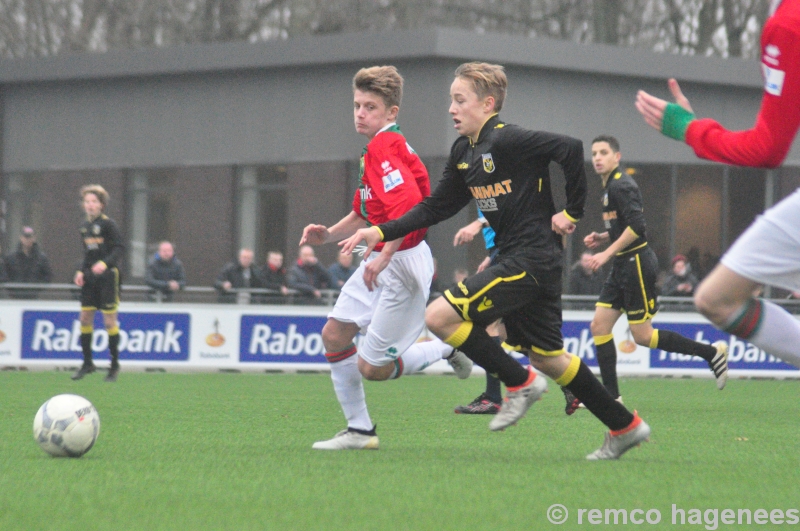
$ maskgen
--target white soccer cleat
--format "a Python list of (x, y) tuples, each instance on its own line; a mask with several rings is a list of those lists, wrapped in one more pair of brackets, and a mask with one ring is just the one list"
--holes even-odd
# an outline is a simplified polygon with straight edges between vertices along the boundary
[(456, 375), (460, 379), (467, 379), (471, 375), (473, 367), (473, 362), (461, 351), (453, 349), (452, 353), (448, 356), (444, 358), (453, 369)]
[(509, 426), (514, 424), (525, 415), (527, 411), (547, 390), (547, 383), (545, 377), (536, 373), (529, 366), (528, 370), (535, 375), (532, 381), (527, 385), (515, 391), (508, 391), (500, 410), (491, 421), (489, 425), (490, 430), (495, 431), (502, 430)]
[(648, 442), (651, 431), (649, 425), (641, 419), (635, 411), (634, 414), (634, 422), (639, 419), (639, 423), (635, 427), (624, 433), (617, 435), (612, 435), (611, 432), (606, 432), (604, 442), (601, 448), (590, 454), (586, 458), (591, 461), (602, 460), (616, 460), (631, 448), (638, 446), (643, 442)]
[(710, 363), (708, 364), (715, 376), (718, 390), (723, 390), (726, 385), (728, 377), (728, 344), (724, 341), (720, 340), (713, 343), (712, 346), (716, 348), (717, 353)]
[(324, 441), (315, 442), (312, 446), (313, 449), (324, 450), (353, 450), (368, 449), (377, 450), (379, 447), (379, 440), (376, 434), (368, 435), (347, 429), (339, 432), (331, 439)]

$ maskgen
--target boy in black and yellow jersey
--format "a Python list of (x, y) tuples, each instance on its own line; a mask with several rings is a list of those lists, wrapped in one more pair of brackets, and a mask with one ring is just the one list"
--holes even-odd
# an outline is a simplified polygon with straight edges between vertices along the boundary
[[(591, 250), (610, 242), (607, 249), (590, 257), (590, 267), (595, 271), (613, 258), (612, 268), (602, 290), (591, 325), (591, 331), (596, 345), (598, 362), (603, 382), (611, 395), (619, 400), (616, 366), (617, 355), (612, 333), (613, 326), (622, 314), (626, 313), (634, 340), (639, 345), (673, 352), (698, 356), (706, 360), (715, 376), (718, 389), (723, 389), (728, 378), (727, 345), (722, 341), (708, 345), (691, 340), (674, 332), (654, 329), (651, 320), (658, 310), (656, 280), (658, 273), (658, 263), (655, 253), (648, 245), (641, 193), (634, 179), (619, 168), (621, 156), (619, 142), (612, 136), (602, 135), (592, 141), (592, 163), (603, 184), (603, 217), (606, 231), (602, 233), (593, 232), (584, 238), (585, 245)], [(580, 402), (567, 396), (566, 414), (572, 414)]]
[[(359, 231), (341, 245), (347, 253), (364, 239), (369, 250), (382, 240), (391, 241), (403, 235), (451, 217), (474, 199), (496, 234), (497, 259), (487, 269), (448, 288), (442, 296), (431, 303), (426, 310), (426, 324), (431, 332), (462, 352), (507, 385), (507, 399), (488, 427), (499, 431), (517, 422), (548, 387), (543, 377), (520, 365), (489, 337), (484, 327), (502, 317), (506, 325), (507, 343), (528, 355), (533, 366), (573, 392), (610, 430), (602, 447), (586, 457), (591, 460), (616, 458), (648, 438), (651, 429), (644, 421), (615, 400), (580, 359), (564, 351), (561, 307), (562, 235), (572, 233), (585, 208), (586, 186), (582, 143), (576, 139), (551, 133), (534, 131), (504, 123), (499, 117), (508, 84), (502, 66), (483, 63), (466, 63), (457, 68), (450, 92), (450, 113), (460, 137), (454, 142), (444, 174), (433, 193), (400, 218)], [(560, 164), (566, 177), (566, 209), (556, 213), (548, 167), (551, 161)]]
[(94, 317), (97, 309), (103, 313), (104, 325), (108, 333), (108, 345), (111, 362), (105, 381), (112, 382), (116, 381), (119, 370), (119, 325), (117, 319), (120, 280), (117, 266), (122, 258), (124, 250), (120, 233), (115, 222), (103, 213), (108, 203), (109, 195), (101, 185), (88, 185), (81, 188), (82, 205), (87, 218), (80, 229), (84, 252), (84, 258), (80, 270), (74, 275), (74, 283), (81, 288), (81, 309), (80, 316), (81, 334), (80, 339), (84, 360), (79, 370), (72, 376), (72, 380), (78, 380), (96, 370), (93, 360), (92, 347)]

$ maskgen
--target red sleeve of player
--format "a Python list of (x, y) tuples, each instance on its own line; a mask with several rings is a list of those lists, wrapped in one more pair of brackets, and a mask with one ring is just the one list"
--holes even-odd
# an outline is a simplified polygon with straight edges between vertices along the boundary
[(761, 106), (753, 128), (745, 131), (732, 132), (725, 129), (716, 121), (709, 119), (694, 120), (687, 129), (686, 141), (699, 157), (719, 162), (743, 166), (775, 168), (780, 165), (788, 153), (800, 125), (800, 32), (795, 28), (789, 28), (776, 24), (769, 28), (762, 41), (762, 53), (769, 46), (780, 51), (778, 58), (779, 63), (767, 77), (765, 83), (780, 83), (779, 95), (777, 85), (765, 86)]
[(385, 218), (382, 222), (399, 218), (424, 198), (419, 188), (416, 177), (408, 166), (399, 150), (407, 150), (405, 139), (400, 135), (381, 133), (385, 137), (369, 154), (366, 171), (373, 187), (372, 191), (382, 204)]

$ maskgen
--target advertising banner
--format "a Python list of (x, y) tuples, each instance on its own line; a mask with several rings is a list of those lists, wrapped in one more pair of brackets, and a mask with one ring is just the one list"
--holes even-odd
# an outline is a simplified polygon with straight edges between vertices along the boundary
[[(329, 370), (321, 333), (327, 319), (328, 307), (247, 305), (126, 303), (125, 310), (119, 313), (121, 362), (130, 369), (227, 370)], [(4, 301), (0, 308), (0, 368), (76, 366), (81, 360), (79, 312), (75, 302), (59, 301)], [(800, 378), (800, 370), (780, 360), (745, 341), (717, 330), (697, 313), (664, 313), (656, 316), (653, 327), (663, 330), (670, 330), (705, 344), (724, 339), (730, 346), (730, 366), (733, 376)], [(711, 376), (706, 363), (698, 358), (639, 346), (634, 343), (627, 321), (623, 316), (615, 326), (613, 332), (618, 355), (618, 371), (620, 375)], [(582, 311), (564, 311), (563, 330), (565, 349), (596, 369), (597, 363), (590, 324), (594, 312)], [(108, 360), (108, 336), (102, 324), (102, 313), (96, 315), (92, 340), (95, 360)], [(449, 366), (445, 362), (433, 364), (426, 372), (450, 372)], [(511, 353), (523, 363), (528, 360), (517, 353)]]
[[(163, 361), (187, 361), (189, 357), (190, 317), (189, 313), (169, 313), (121, 312), (118, 317), (120, 332), (119, 350), (121, 359)], [(76, 312), (24, 310), (22, 314), (22, 330), (21, 359), (73, 359), (81, 353), (81, 326)], [(108, 335), (102, 324), (102, 315), (99, 311), (95, 317), (92, 347), (96, 359), (108, 359)]]

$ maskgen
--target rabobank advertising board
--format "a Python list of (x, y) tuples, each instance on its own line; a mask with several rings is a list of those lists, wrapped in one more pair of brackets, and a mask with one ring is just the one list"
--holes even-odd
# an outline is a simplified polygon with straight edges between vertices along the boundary
[[(328, 309), (324, 307), (131, 303), (123, 303), (124, 309), (119, 313), (121, 360), (126, 367), (207, 370), (328, 370), (321, 333), (326, 321)], [(0, 367), (76, 365), (81, 360), (79, 311), (74, 301), (5, 301), (0, 307)], [(707, 321), (697, 314), (664, 313), (655, 316), (654, 328), (673, 331), (706, 344), (722, 339), (730, 345), (729, 362), (733, 376), (759, 376), (800, 378), (800, 370), (747, 342), (714, 329)], [(635, 345), (626, 320), (622, 317), (613, 329), (618, 355), (618, 371), (620, 375), (688, 375), (706, 377), (710, 374), (705, 362), (701, 359)], [(563, 314), (564, 349), (584, 360), (591, 367), (598, 367), (590, 327), (592, 312), (567, 311)], [(102, 316), (97, 314), (94, 327), (93, 350), (101, 365), (108, 357), (108, 336), (102, 324)], [(449, 366), (443, 362), (428, 367), (427, 372), (450, 372)]]
[(313, 363), (325, 363), (325, 349), (322, 342), (321, 331), (327, 320), (325, 316), (287, 316), (265, 315), (243, 315), (241, 319), (240, 361), (246, 363), (272, 362)]
[[(189, 359), (190, 313), (173, 313), (121, 312), (118, 317), (120, 328), (120, 358), (130, 360), (169, 361), (185, 361)], [(24, 310), (22, 314), (22, 332), (21, 359), (74, 359), (81, 356), (80, 333), (80, 325), (77, 312)], [(102, 324), (102, 315), (98, 313), (95, 320), (92, 346), (96, 360), (108, 359), (108, 335)]]

